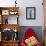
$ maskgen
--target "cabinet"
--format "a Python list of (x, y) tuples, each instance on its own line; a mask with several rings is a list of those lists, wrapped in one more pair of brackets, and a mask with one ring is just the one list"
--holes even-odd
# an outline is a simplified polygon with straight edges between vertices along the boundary
[[(18, 46), (19, 39), (18, 38), (18, 33), (20, 29), (19, 22), (18, 24), (19, 14), (19, 7), (0, 7), (0, 30), (1, 34), (0, 32), (1, 37), (0, 40), (1, 38), (0, 45), (1, 46)], [(10, 19), (10, 17), (11, 17), (11, 18)]]

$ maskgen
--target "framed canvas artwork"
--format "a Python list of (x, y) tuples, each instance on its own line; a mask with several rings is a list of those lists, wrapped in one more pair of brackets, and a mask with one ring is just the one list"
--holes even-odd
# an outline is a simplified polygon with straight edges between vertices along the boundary
[(36, 8), (34, 7), (26, 7), (26, 19), (31, 20), (29, 19), (34, 19), (32, 20), (36, 19)]

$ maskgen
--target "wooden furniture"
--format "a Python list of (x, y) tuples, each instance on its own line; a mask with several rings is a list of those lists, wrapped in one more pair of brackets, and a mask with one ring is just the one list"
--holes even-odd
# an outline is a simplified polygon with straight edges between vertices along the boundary
[(44, 42), (45, 46), (46, 46), (46, 0), (43, 0), (43, 4), (44, 8), (43, 6), (44, 10)]
[(18, 41), (6, 41), (1, 43), (3, 43), (3, 46), (18, 46)]
[(43, 4), (44, 12), (44, 26), (46, 26), (46, 0), (43, 0)]
[[(18, 32), (20, 30), (20, 27), (18, 23), (18, 17), (19, 17), (19, 7), (0, 7), (0, 32), (1, 32), (1, 41), (0, 41), (0, 46), (18, 46), (18, 42), (20, 41), (15, 39), (15, 40), (12, 40), (12, 39), (7, 41), (3, 39), (2, 41), (2, 32), (6, 32), (3, 30), (8, 29), (8, 30), (10, 29), (15, 32), (15, 33)], [(10, 15), (11, 17), (16, 17), (16, 23), (14, 23), (13, 24), (11, 23), (9, 25), (8, 19)], [(15, 19), (14, 22), (15, 22)], [(15, 29), (17, 29), (15, 30)], [(17, 16), (17, 17), (16, 16)]]
[(13, 30), (13, 32), (15, 28), (16, 29), (18, 33), (19, 29), (20, 31), (20, 26), (17, 24), (0, 24), (0, 31), (2, 32), (5, 28), (9, 28)]
[(1, 20), (1, 24), (4, 24), (8, 23), (8, 16), (12, 16), (16, 17), (17, 15), (17, 23), (18, 25), (18, 21), (19, 11), (19, 7), (0, 7), (0, 14)]

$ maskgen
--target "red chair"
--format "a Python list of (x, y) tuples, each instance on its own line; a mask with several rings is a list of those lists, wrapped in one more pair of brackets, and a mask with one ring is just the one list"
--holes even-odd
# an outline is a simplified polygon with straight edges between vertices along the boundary
[[(27, 46), (27, 43), (26, 45), (25, 40), (33, 36), (37, 39), (37, 35), (36, 34), (32, 28), (31, 28), (27, 29), (27, 31), (25, 33), (24, 37), (22, 39), (21, 46)], [(41, 45), (38, 40), (36, 41), (38, 41), (36, 45), (34, 46), (41, 46)]]

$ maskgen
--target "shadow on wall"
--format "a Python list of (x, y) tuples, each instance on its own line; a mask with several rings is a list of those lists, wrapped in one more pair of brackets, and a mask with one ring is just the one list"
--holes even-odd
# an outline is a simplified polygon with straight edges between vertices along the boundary
[(20, 43), (22, 39), (24, 35), (24, 34), (28, 28), (31, 28), (35, 31), (40, 42), (43, 43), (43, 33), (42, 26), (22, 26), (20, 30), (19, 35)]

